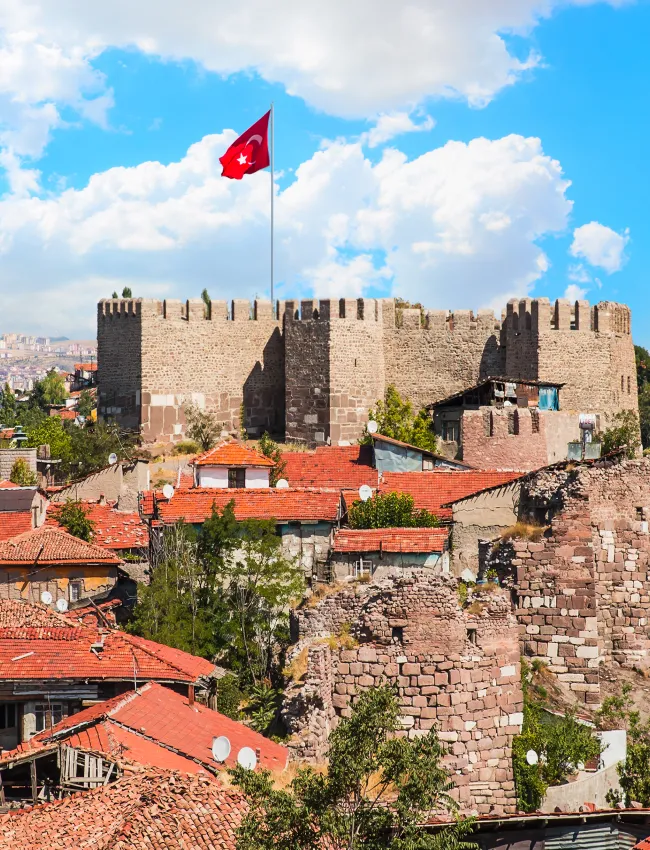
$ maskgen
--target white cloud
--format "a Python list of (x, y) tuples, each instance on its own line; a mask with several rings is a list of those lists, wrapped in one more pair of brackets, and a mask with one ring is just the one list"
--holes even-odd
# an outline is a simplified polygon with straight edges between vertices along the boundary
[(362, 136), (362, 140), (371, 148), (379, 146), (396, 137), (407, 133), (427, 131), (432, 129), (435, 125), (435, 121), (427, 115), (421, 123), (415, 123), (408, 112), (393, 112), (379, 116), (374, 127)]
[(569, 267), (568, 274), (569, 279), (577, 283), (592, 283), (592, 276), (581, 262)]
[(584, 299), (586, 295), (588, 290), (580, 287), (576, 284), (569, 284), (566, 288), (564, 294), (564, 298), (569, 300), (573, 302)]
[(585, 259), (590, 265), (602, 268), (609, 274), (620, 270), (627, 260), (624, 250), (629, 240), (629, 230), (618, 233), (612, 229), (597, 222), (593, 221), (575, 229), (573, 235), (573, 241), (570, 247), (570, 255)]
[[(539, 139), (511, 135), (498, 140), (476, 139), (467, 144), (452, 141), (409, 162), (398, 150), (389, 149), (374, 166), (364, 155), (362, 144), (337, 142), (317, 152), (297, 169), (293, 183), (278, 195), (276, 203), (276, 277), (281, 295), (366, 295), (373, 286), (440, 308), (501, 306), (509, 296), (525, 295), (549, 266), (538, 240), (547, 234), (565, 230), (571, 207), (560, 165), (544, 154)], [(96, 299), (128, 284), (140, 296), (196, 297), (205, 285), (213, 297), (268, 295), (269, 265), (269, 174), (263, 171), (240, 182), (222, 178), (218, 158), (235, 136), (228, 131), (196, 142), (181, 161), (165, 165), (155, 162), (98, 173), (81, 189), (65, 189), (59, 196), (22, 198), (10, 197), (0, 202), (0, 260), (3, 270), (3, 324), (7, 327), (71, 333), (93, 333)]]

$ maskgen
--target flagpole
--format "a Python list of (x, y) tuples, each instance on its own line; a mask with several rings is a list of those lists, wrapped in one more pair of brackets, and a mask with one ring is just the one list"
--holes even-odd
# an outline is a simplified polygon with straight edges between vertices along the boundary
[(271, 210), (270, 223), (271, 227), (270, 252), (270, 268), (271, 290), (272, 313), (275, 317), (274, 288), (274, 106), (272, 101), (270, 110), (271, 136), (271, 154), (270, 158), (271, 170)]

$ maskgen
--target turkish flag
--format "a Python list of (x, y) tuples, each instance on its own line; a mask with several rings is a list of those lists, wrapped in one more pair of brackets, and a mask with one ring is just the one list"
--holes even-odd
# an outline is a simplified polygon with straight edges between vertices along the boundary
[(223, 167), (222, 176), (239, 180), (246, 174), (252, 174), (269, 166), (270, 162), (269, 153), (268, 137), (269, 111), (236, 140), (219, 160)]

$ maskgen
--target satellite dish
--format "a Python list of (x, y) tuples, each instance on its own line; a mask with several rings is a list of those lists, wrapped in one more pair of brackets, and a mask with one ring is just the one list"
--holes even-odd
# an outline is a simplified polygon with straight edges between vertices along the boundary
[(220, 763), (224, 763), (230, 754), (231, 750), (231, 745), (229, 739), (225, 736), (213, 737), (212, 748), (212, 753), (214, 760)]
[(279, 479), (277, 483), (276, 484), (276, 489), (287, 489), (289, 488), (289, 484), (287, 480), (285, 479)]
[(532, 750), (527, 751), (526, 756), (526, 760), (529, 765), (532, 766), (536, 765), (538, 763), (539, 759), (537, 752), (531, 749)]
[(367, 424), (367, 429), (368, 433), (372, 434), (377, 433), (378, 429), (378, 425), (376, 421), (374, 420), (370, 420)]
[(246, 769), (253, 770), (257, 764), (257, 757), (254, 750), (249, 747), (243, 747), (239, 752), (237, 758), (239, 765)]
[(64, 613), (68, 610), (68, 604), (67, 599), (61, 598), (56, 601), (56, 606), (59, 612)]
[(52, 594), (48, 591), (43, 591), (41, 594), (40, 598), (42, 603), (46, 605), (50, 605), (52, 603), (53, 599)]
[(169, 500), (173, 497), (174, 493), (174, 487), (170, 484), (165, 484), (162, 491), (165, 499)]
[(359, 492), (359, 498), (364, 502), (368, 500), (372, 497), (372, 488), (367, 485), (362, 485), (359, 489), (358, 494)]
[(114, 465), (117, 463), (118, 457), (116, 453), (111, 453), (108, 458), (108, 461), (109, 465)]

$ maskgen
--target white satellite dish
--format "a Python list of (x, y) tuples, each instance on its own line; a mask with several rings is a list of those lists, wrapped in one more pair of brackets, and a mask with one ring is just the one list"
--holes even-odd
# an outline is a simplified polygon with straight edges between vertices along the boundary
[(532, 766), (536, 765), (538, 763), (539, 759), (537, 752), (531, 749), (532, 750), (527, 751), (526, 756), (526, 760), (529, 765)]
[(239, 752), (237, 758), (239, 765), (246, 769), (253, 770), (257, 764), (257, 757), (254, 750), (249, 747), (243, 747)]
[(61, 598), (56, 601), (56, 606), (59, 612), (64, 613), (68, 610), (68, 604), (67, 599)]
[(52, 594), (48, 591), (43, 591), (40, 596), (41, 601), (43, 604), (48, 605), (52, 603), (53, 599)]
[(165, 499), (169, 500), (173, 497), (174, 493), (174, 487), (170, 484), (165, 484), (162, 491)]
[(374, 420), (370, 420), (367, 424), (367, 429), (368, 433), (372, 434), (377, 433), (378, 429), (378, 425), (376, 421)]
[(285, 479), (279, 479), (276, 484), (276, 489), (287, 489), (289, 488), (289, 484), (287, 480)]
[(362, 485), (359, 489), (358, 494), (359, 492), (359, 498), (364, 502), (368, 500), (372, 497), (372, 488), (367, 485)]
[(108, 458), (108, 461), (109, 465), (114, 465), (117, 463), (118, 457), (116, 453), (111, 453)]
[(220, 763), (224, 763), (230, 754), (231, 750), (231, 745), (229, 739), (225, 736), (213, 737), (212, 748), (212, 753), (214, 760)]

